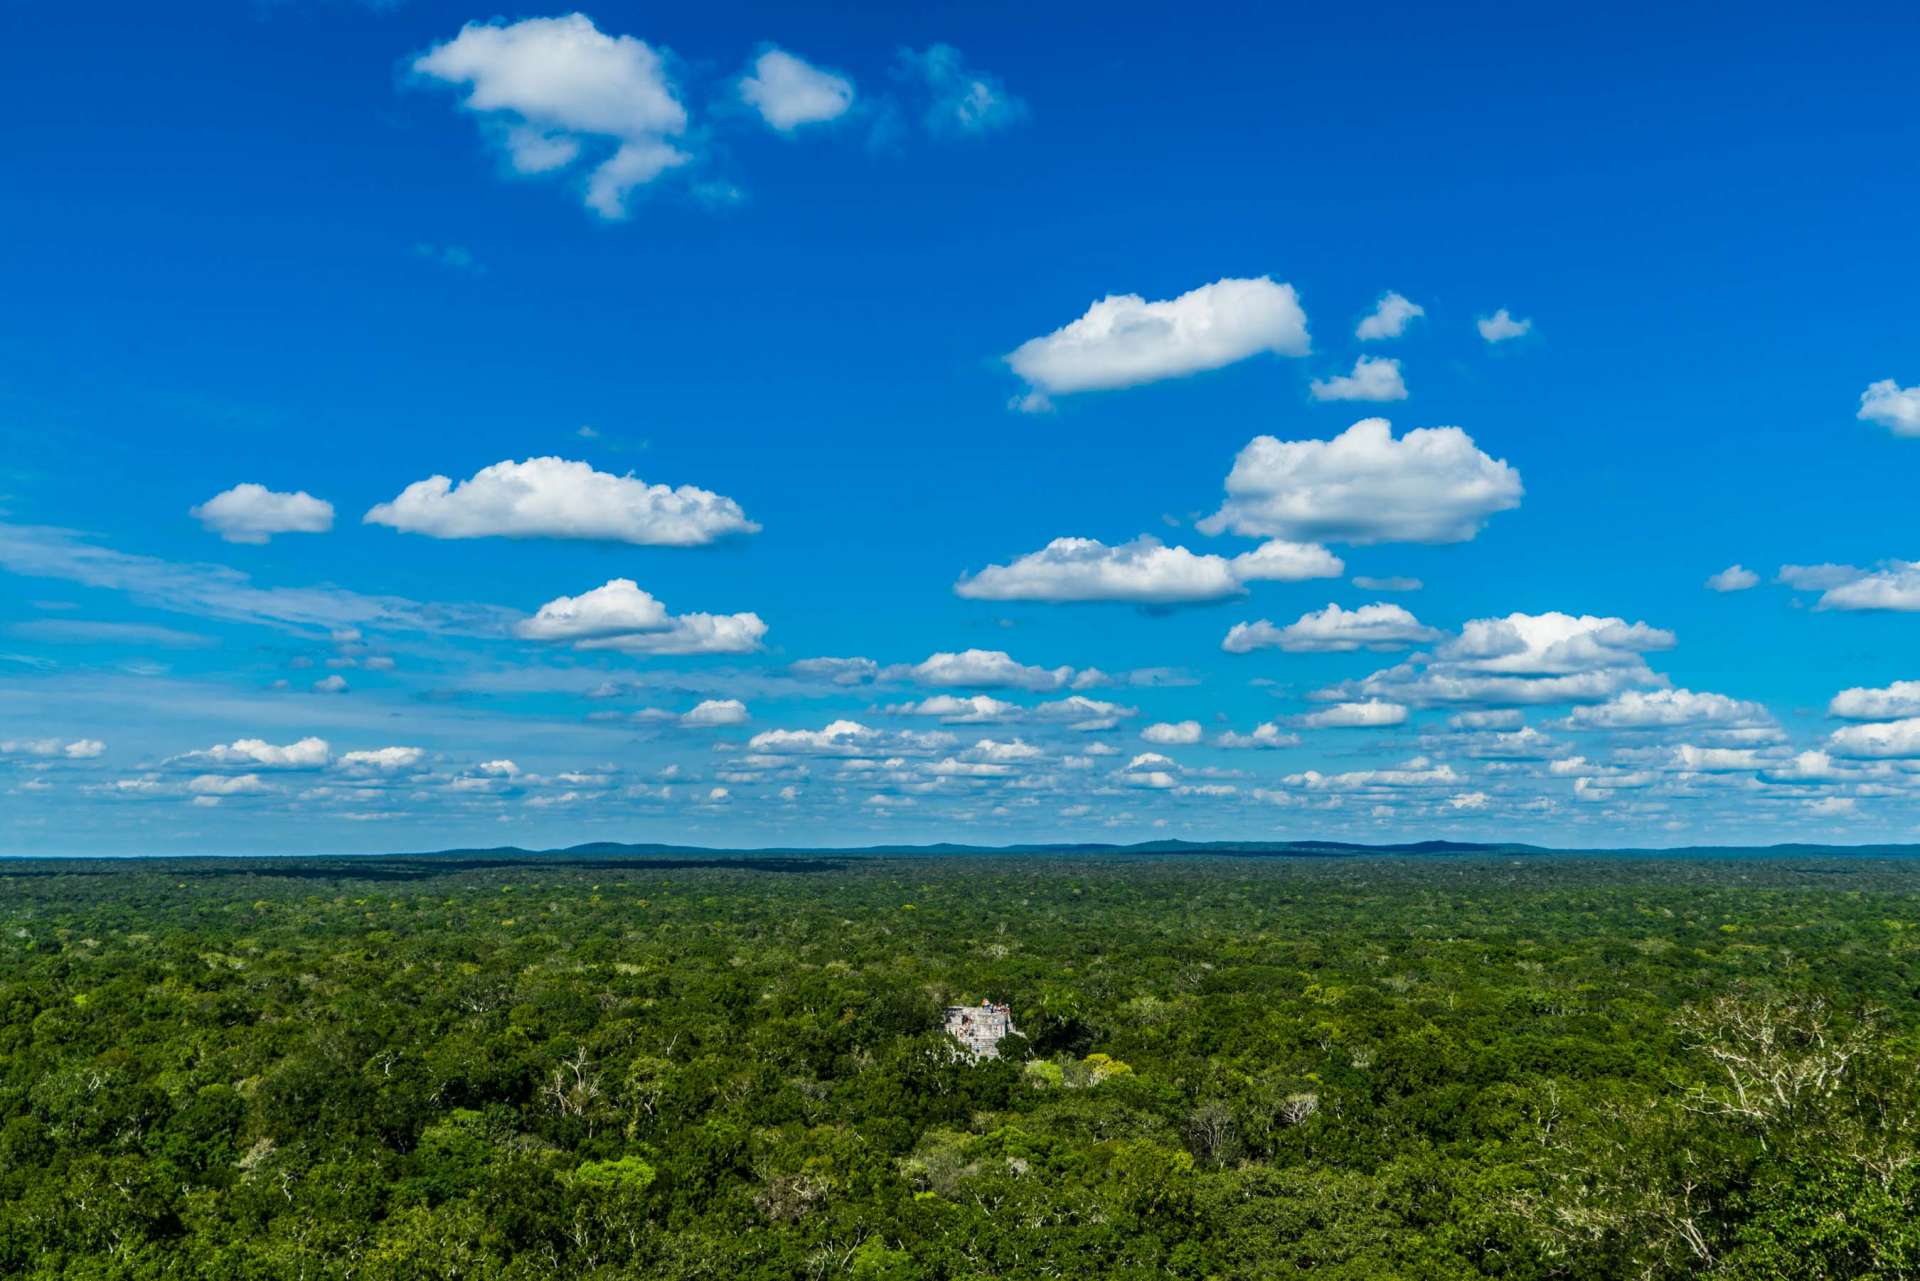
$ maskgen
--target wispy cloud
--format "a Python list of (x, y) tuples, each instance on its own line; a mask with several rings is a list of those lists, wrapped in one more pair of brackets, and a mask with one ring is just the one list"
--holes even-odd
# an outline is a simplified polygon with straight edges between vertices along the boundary
[(114, 550), (89, 542), (79, 532), (55, 527), (0, 523), (0, 569), (26, 577), (48, 578), (124, 593), (141, 605), (194, 616), (287, 629), (364, 627), (476, 636), (504, 636), (519, 616), (515, 611), (489, 605), (426, 603), (400, 597), (368, 595), (332, 586), (264, 587), (255, 585), (247, 574), (223, 565), (172, 561)]
[(217, 644), (213, 637), (158, 625), (66, 619), (40, 619), (11, 624), (6, 628), (7, 634), (26, 640), (55, 644), (144, 645), (171, 648), (200, 648)]

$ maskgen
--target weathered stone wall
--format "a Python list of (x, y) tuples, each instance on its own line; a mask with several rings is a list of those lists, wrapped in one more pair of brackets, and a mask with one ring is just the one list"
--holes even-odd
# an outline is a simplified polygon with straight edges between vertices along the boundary
[(947, 1007), (945, 1029), (974, 1058), (997, 1058), (1000, 1039), (1016, 1032), (1008, 1005), (983, 1004)]

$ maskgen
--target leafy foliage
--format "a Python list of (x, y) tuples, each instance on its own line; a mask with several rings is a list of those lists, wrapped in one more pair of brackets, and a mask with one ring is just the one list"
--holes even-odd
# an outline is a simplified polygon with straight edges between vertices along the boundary
[[(1039, 1278), (1883, 1278), (1920, 1276), (1919, 867), (1905, 862), (1590, 858), (1027, 858), (322, 860), (11, 864), (0, 870), (0, 1275), (40, 1278)], [(1022, 1030), (999, 1059), (970, 1064), (938, 1030), (942, 1005), (1008, 999)]]

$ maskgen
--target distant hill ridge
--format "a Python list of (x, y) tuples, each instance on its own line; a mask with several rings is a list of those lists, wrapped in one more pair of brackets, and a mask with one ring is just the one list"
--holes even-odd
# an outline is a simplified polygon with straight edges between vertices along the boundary
[(1483, 843), (1440, 840), (1376, 844), (1326, 840), (1258, 841), (1192, 841), (1172, 839), (1136, 843), (1037, 843), (994, 846), (945, 843), (851, 846), (777, 846), (742, 848), (653, 843), (592, 842), (560, 848), (532, 849), (515, 846), (447, 849), (384, 857), (454, 858), (731, 857), (966, 856), (1043, 855), (1209, 855), (1265, 857), (1321, 857), (1487, 855), (1542, 856), (1560, 854), (1614, 854), (1687, 856), (1794, 855), (1920, 856), (1920, 844), (1829, 845), (1794, 843), (1754, 846), (1613, 847), (1571, 850), (1523, 843)]
[(1087, 855), (1111, 854), (1332, 855), (1394, 854), (1555, 853), (1551, 848), (1515, 843), (1473, 843), (1436, 840), (1375, 845), (1348, 842), (1304, 840), (1279, 842), (1239, 841), (1198, 842), (1173, 839), (1138, 843), (1029, 843), (994, 846), (949, 843), (818, 846), (717, 847), (656, 843), (592, 842), (565, 847), (538, 849), (515, 846), (476, 848), (463, 847), (390, 855), (384, 857), (643, 857), (768, 856), (995, 855), (1032, 854)]
[(415, 852), (196, 854), (86, 856), (0, 853), (0, 861), (10, 865), (37, 862), (108, 864), (126, 862), (209, 859), (219, 861), (265, 859), (289, 863), (347, 861), (495, 862), (541, 860), (655, 860), (663, 865), (706, 866), (788, 863), (788, 870), (826, 870), (830, 860), (856, 858), (971, 857), (1226, 857), (1278, 859), (1487, 856), (1528, 858), (1621, 856), (1659, 858), (1920, 857), (1920, 844), (1833, 845), (1790, 843), (1761, 846), (1718, 846), (1557, 848), (1516, 842), (1488, 843), (1437, 840), (1375, 844), (1330, 840), (1250, 841), (1193, 841), (1169, 839), (1137, 843), (1035, 843), (994, 846), (947, 843), (828, 846), (713, 847), (666, 843), (591, 842), (561, 848), (461, 847)]

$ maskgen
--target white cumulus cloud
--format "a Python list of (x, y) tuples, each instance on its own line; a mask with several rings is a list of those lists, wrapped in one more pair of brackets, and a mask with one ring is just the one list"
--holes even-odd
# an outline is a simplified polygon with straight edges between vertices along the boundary
[(1294, 542), (1278, 538), (1267, 540), (1254, 549), (1234, 556), (1230, 563), (1232, 572), (1240, 582), (1263, 581), (1298, 581), (1339, 576), (1345, 569), (1344, 562), (1320, 544)]
[(1259, 724), (1249, 735), (1231, 731), (1223, 732), (1214, 739), (1214, 746), (1229, 749), (1274, 749), (1299, 745), (1299, 735), (1284, 730), (1272, 721)]
[(1828, 706), (1828, 715), (1849, 720), (1888, 720), (1920, 717), (1920, 680), (1900, 680), (1882, 688), (1855, 687), (1843, 690), (1833, 697)]
[(533, 617), (516, 624), (516, 633), (523, 638), (541, 640), (578, 640), (631, 632), (660, 630), (669, 626), (670, 618), (665, 605), (631, 580), (622, 577), (575, 597), (561, 596), (542, 605)]
[(1296, 622), (1280, 628), (1266, 620), (1234, 624), (1221, 645), (1229, 653), (1245, 653), (1264, 648), (1277, 648), (1289, 652), (1349, 652), (1357, 650), (1390, 651), (1439, 640), (1443, 633), (1420, 623), (1407, 609), (1391, 603), (1373, 603), (1349, 611), (1336, 604), (1302, 615)]
[(689, 727), (718, 727), (735, 726), (747, 723), (750, 719), (748, 709), (742, 701), (734, 699), (708, 699), (700, 702), (694, 707), (680, 716), (679, 724)]
[(1759, 575), (1739, 564), (1734, 564), (1708, 578), (1705, 582), (1705, 586), (1712, 591), (1723, 593), (1743, 591), (1756, 586), (1759, 581)]
[(1472, 620), (1436, 652), (1440, 659), (1474, 671), (1530, 675), (1563, 675), (1609, 667), (1638, 667), (1645, 651), (1670, 649), (1676, 641), (1672, 633), (1641, 622), (1628, 623), (1618, 617), (1574, 616), (1552, 610), (1536, 616), (1518, 612), (1502, 617)]
[(988, 761), (962, 760), (956, 757), (948, 757), (925, 766), (927, 773), (936, 778), (1006, 778), (1016, 773), (1014, 766)]
[(1071, 695), (1063, 699), (1038, 704), (1032, 710), (1032, 715), (1039, 720), (1064, 722), (1069, 730), (1081, 732), (1091, 732), (1113, 728), (1121, 719), (1128, 719), (1138, 714), (1137, 708), (1078, 695)]
[(1509, 731), (1499, 731), (1470, 736), (1464, 741), (1464, 748), (1469, 755), (1482, 759), (1509, 760), (1540, 760), (1556, 755), (1562, 748), (1530, 725)]
[(1851, 758), (1880, 758), (1903, 759), (1920, 758), (1920, 716), (1903, 719), (1850, 725), (1833, 731), (1828, 737), (1828, 750), (1832, 755)]
[(1178, 774), (1182, 768), (1176, 761), (1160, 753), (1149, 752), (1135, 755), (1126, 766), (1114, 773), (1113, 777), (1124, 786), (1154, 790), (1171, 790), (1179, 785)]
[(584, 182), (584, 203), (603, 218), (617, 220), (627, 216), (630, 192), (692, 158), (671, 140), (685, 133), (689, 117), (668, 75), (662, 53), (633, 36), (604, 34), (583, 14), (466, 25), (456, 37), (433, 47), (412, 62), (418, 75), (467, 89), (462, 106), (479, 116), (516, 171), (531, 175), (566, 169), (589, 150), (601, 157)]
[(1555, 611), (1537, 615), (1519, 614), (1469, 621), (1455, 639), (1395, 667), (1315, 693), (1312, 697), (1333, 701), (1373, 696), (1418, 706), (1477, 704), (1490, 707), (1599, 702), (1630, 688), (1661, 686), (1666, 682), (1649, 668), (1642, 654), (1671, 647), (1676, 642), (1671, 632), (1615, 617), (1575, 616)]
[(1639, 729), (1687, 726), (1720, 726), (1733, 727), (1771, 725), (1772, 717), (1762, 704), (1714, 693), (1673, 688), (1624, 691), (1603, 704), (1574, 708), (1570, 720), (1579, 727), (1602, 729)]
[(333, 527), (334, 506), (303, 491), (279, 492), (251, 482), (235, 486), (190, 509), (189, 514), (225, 541), (246, 544), (266, 544), (275, 533), (325, 533)]
[(1872, 571), (1860, 571), (1857, 576), (1826, 588), (1816, 606), (1817, 610), (1920, 612), (1920, 562), (1887, 561)]
[(1202, 737), (1202, 728), (1198, 721), (1189, 720), (1175, 723), (1163, 722), (1146, 726), (1139, 735), (1145, 741), (1159, 745), (1189, 745), (1199, 743)]
[(384, 748), (352, 751), (342, 754), (338, 761), (339, 765), (348, 769), (375, 770), (388, 772), (414, 768), (425, 758), (425, 751), (419, 747), (407, 746), (389, 746)]
[(857, 755), (871, 742), (879, 738), (879, 732), (858, 722), (842, 719), (831, 722), (819, 730), (768, 730), (754, 735), (749, 741), (749, 750), (756, 753), (818, 755)]
[(823, 123), (839, 118), (851, 108), (855, 96), (853, 83), (847, 77), (823, 70), (777, 47), (768, 47), (756, 57), (750, 69), (737, 83), (741, 99), (755, 109), (769, 126), (787, 134), (804, 125)]
[(964, 753), (967, 759), (1003, 763), (1018, 763), (1035, 761), (1044, 756), (1043, 750), (1017, 737), (1009, 740), (980, 739)]
[(1387, 420), (1374, 418), (1359, 421), (1331, 440), (1282, 441), (1270, 436), (1255, 437), (1238, 455), (1226, 483), (1227, 499), (1219, 511), (1199, 524), (1209, 534), (1228, 530), (1248, 536), (1369, 544), (1387, 542), (1445, 543), (1471, 540), (1491, 515), (1518, 506), (1523, 490), (1518, 471), (1481, 451), (1464, 431), (1456, 427), (1415, 429), (1396, 439)]
[(316, 769), (324, 766), (330, 761), (330, 745), (326, 740), (315, 736), (308, 736), (290, 744), (278, 745), (256, 738), (241, 738), (229, 744), (218, 745), (180, 757), (181, 761), (287, 769)]
[(1266, 351), (1298, 357), (1311, 350), (1306, 318), (1292, 287), (1264, 276), (1250, 279), (1224, 278), (1171, 299), (1151, 302), (1138, 295), (1111, 295), (1093, 304), (1082, 317), (1049, 334), (1024, 343), (1006, 358), (1011, 368), (1033, 388), (1030, 407), (1041, 407), (1049, 395), (1126, 387), (1223, 367)]
[(1477, 319), (1476, 326), (1482, 338), (1489, 343), (1498, 343), (1523, 336), (1531, 331), (1533, 324), (1532, 319), (1516, 319), (1503, 307), (1490, 316)]
[(1019, 716), (1023, 710), (1018, 705), (982, 694), (965, 697), (943, 694), (931, 696), (918, 702), (889, 705), (885, 710), (891, 714), (936, 717), (946, 724), (980, 724), (998, 722)]
[(1520, 711), (1511, 709), (1456, 712), (1447, 718), (1449, 726), (1456, 729), (1470, 731), (1507, 730), (1518, 730), (1524, 728), (1524, 717)]
[(1873, 382), (1862, 394), (1857, 419), (1875, 422), (1888, 428), (1898, 436), (1920, 436), (1920, 386), (1902, 388), (1893, 378)]
[(372, 507), (364, 521), (442, 539), (492, 537), (581, 539), (676, 547), (703, 546), (729, 535), (758, 532), (734, 500), (693, 486), (650, 485), (630, 474), (619, 476), (597, 471), (587, 463), (554, 457), (535, 457), (519, 463), (509, 460), (490, 465), (456, 486), (449, 477), (440, 474), (408, 485), (393, 501)]
[(1415, 757), (1394, 768), (1359, 770), (1330, 775), (1313, 770), (1286, 776), (1283, 780), (1287, 785), (1313, 791), (1349, 792), (1382, 789), (1415, 788), (1457, 785), (1468, 780), (1446, 763), (1436, 764), (1426, 757)]
[(727, 614), (691, 613), (672, 617), (668, 626), (662, 630), (624, 633), (577, 641), (576, 648), (583, 650), (610, 650), (637, 655), (687, 656), (709, 654), (745, 654), (758, 651), (769, 629), (767, 624), (754, 612)]
[(1398, 359), (1362, 356), (1357, 359), (1351, 374), (1313, 380), (1310, 386), (1311, 396), (1318, 401), (1360, 401), (1383, 402), (1405, 400), (1408, 395)]
[(959, 652), (936, 652), (918, 664), (893, 666), (882, 670), (883, 679), (904, 680), (929, 687), (986, 688), (1011, 688), (1047, 693), (1068, 686), (1075, 677), (1074, 669), (1066, 666), (1048, 669), (1019, 663), (1004, 651), (970, 649)]
[(571, 643), (581, 650), (605, 649), (634, 654), (679, 655), (751, 653), (758, 650), (769, 628), (755, 613), (670, 615), (663, 603), (629, 579), (613, 579), (600, 587), (573, 597), (561, 596), (542, 605), (534, 615), (515, 624), (515, 634), (527, 639)]
[(1720, 773), (1756, 771), (1766, 766), (1772, 758), (1760, 756), (1756, 749), (1703, 747), (1690, 744), (1681, 744), (1672, 749), (1671, 766), (1679, 771), (1699, 773)]
[(1389, 291), (1379, 299), (1373, 311), (1360, 321), (1355, 331), (1357, 339), (1367, 341), (1400, 337), (1411, 320), (1425, 315), (1424, 308), (1394, 291)]
[(1233, 558), (1196, 553), (1145, 535), (1115, 547), (1087, 538), (1056, 538), (1042, 549), (962, 578), (954, 588), (956, 594), (969, 599), (1034, 601), (1054, 603), (1104, 601), (1146, 604), (1173, 604), (1206, 601), (1244, 594), (1247, 580), (1287, 581), (1338, 576), (1345, 566), (1323, 546), (1272, 541)]
[(1380, 728), (1403, 724), (1408, 718), (1408, 708), (1403, 705), (1376, 699), (1363, 701), (1339, 703), (1301, 717), (1301, 724), (1310, 728)]
[(43, 738), (28, 740), (16, 739), (0, 741), (0, 755), (15, 755), (76, 760), (97, 758), (105, 752), (106, 746), (102, 740), (87, 738), (68, 741), (57, 738)]

